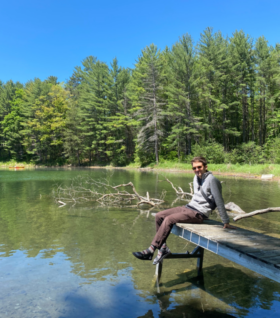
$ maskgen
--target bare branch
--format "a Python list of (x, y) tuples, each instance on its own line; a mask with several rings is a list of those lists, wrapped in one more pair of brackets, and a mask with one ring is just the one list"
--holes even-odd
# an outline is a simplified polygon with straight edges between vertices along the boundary
[(258, 214), (262, 214), (270, 212), (280, 212), (280, 207), (271, 207), (269, 208), (264, 209), (260, 210), (258, 210), (248, 213), (244, 213), (246, 214), (239, 215), (233, 218), (234, 221), (237, 221), (243, 218), (246, 218), (257, 215)]
[(58, 201), (58, 203), (62, 204), (59, 206), (59, 208), (65, 206), (67, 204), (62, 201)]
[[(59, 186), (53, 191), (53, 195), (56, 202), (60, 203), (62, 199), (65, 202), (73, 202), (74, 204), (85, 201), (92, 201), (100, 203), (101, 205), (112, 206), (130, 206), (137, 207), (143, 204), (151, 205), (149, 206), (153, 207), (158, 206), (164, 202), (165, 191), (163, 191), (160, 199), (155, 198), (151, 198), (148, 192), (146, 196), (141, 196), (136, 190), (132, 182), (125, 184), (121, 184), (114, 186), (110, 185), (108, 179), (106, 183), (91, 179), (85, 180), (78, 178), (72, 181), (72, 183), (69, 187), (65, 187)], [(121, 189), (119, 188), (131, 187), (133, 193)], [(84, 183), (91, 188), (83, 186)], [(97, 191), (96, 189), (102, 189), (102, 191)]]
[(177, 195), (181, 195), (182, 196), (186, 195), (193, 196), (193, 194), (191, 193), (184, 192), (181, 187), (178, 187), (178, 190), (173, 184), (173, 183), (166, 178), (165, 178), (168, 183), (170, 183), (172, 187), (175, 191)]
[(192, 197), (193, 195), (193, 182), (190, 182), (189, 184), (191, 192)]
[[(149, 192), (146, 192), (146, 196), (142, 196), (137, 192), (133, 183), (131, 182), (114, 186), (109, 184), (110, 178), (104, 178), (105, 182), (92, 179), (85, 179), (78, 177), (73, 180), (70, 186), (63, 187), (60, 185), (53, 190), (53, 196), (56, 202), (62, 207), (69, 203), (73, 203), (73, 205), (83, 202), (96, 202), (104, 206), (114, 206), (139, 207), (144, 204), (150, 206), (149, 211), (161, 205), (163, 202), (167, 191), (163, 190), (159, 199), (150, 197)], [(271, 212), (280, 212), (280, 207), (272, 207), (247, 213), (246, 213), (237, 205), (233, 202), (229, 202), (224, 207), (229, 211), (241, 214), (232, 219), (236, 221), (256, 215)], [(180, 200), (187, 201), (193, 196), (193, 187), (191, 182), (190, 184), (191, 193), (186, 192), (180, 187), (175, 187), (171, 181), (166, 178), (164, 180), (171, 184), (177, 196), (171, 205), (172, 206)], [(131, 188), (132, 193), (126, 190), (127, 187)]]

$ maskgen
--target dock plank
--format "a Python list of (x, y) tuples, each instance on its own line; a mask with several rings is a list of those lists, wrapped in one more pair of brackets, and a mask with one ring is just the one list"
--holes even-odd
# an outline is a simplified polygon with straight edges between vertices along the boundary
[(192, 224), (178, 223), (172, 227), (172, 233), (212, 252), (216, 254), (224, 257), (238, 264), (248, 268), (254, 271), (278, 282), (280, 282), (280, 239), (250, 230), (240, 228), (232, 229), (223, 229), (223, 224), (214, 220), (206, 220), (201, 224)]

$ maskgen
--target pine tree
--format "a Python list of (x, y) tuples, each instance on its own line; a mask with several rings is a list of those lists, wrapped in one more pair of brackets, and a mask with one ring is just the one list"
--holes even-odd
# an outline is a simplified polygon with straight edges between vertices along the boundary
[(279, 86), (277, 85), (276, 78), (280, 75), (279, 55), (276, 50), (268, 46), (268, 42), (263, 36), (257, 39), (255, 46), (255, 54), (257, 67), (256, 80), (256, 84), (258, 108), (258, 112), (259, 116), (258, 123), (259, 144), (262, 146), (266, 141), (266, 138), (272, 136), (276, 137), (280, 118), (279, 117)]
[(24, 91), (23, 89), (18, 89), (15, 91), (15, 95), (11, 103), (11, 107), (10, 112), (6, 115), (1, 123), (2, 131), (3, 129), (2, 136), (2, 140), (4, 141), (3, 146), (4, 150), (8, 152), (10, 157), (17, 160), (22, 160), (25, 154), (23, 146), (23, 138), (21, 133), (23, 128), (23, 124), (24, 118), (22, 111)]
[(109, 105), (110, 114), (106, 126), (108, 128), (109, 132), (108, 138), (106, 142), (108, 149), (107, 154), (110, 155), (110, 161), (114, 164), (122, 165), (128, 163), (132, 159), (134, 150), (133, 139), (133, 135), (131, 127), (133, 124), (133, 120), (130, 115), (129, 112), (131, 105), (127, 97), (126, 91), (130, 81), (131, 73), (129, 69), (119, 68), (117, 60), (115, 58), (111, 64), (111, 73), (110, 71), (111, 79), (111, 102)]
[(82, 155), (83, 155), (82, 151), (83, 147), (83, 140), (82, 131), (80, 127), (81, 123), (80, 122), (81, 117), (80, 112), (80, 108), (75, 100), (71, 99), (70, 103), (69, 108), (66, 114), (65, 124), (65, 128), (63, 132), (63, 141), (64, 153), (71, 163), (81, 165), (81, 160), (83, 159)]
[(168, 76), (168, 109), (166, 113), (170, 122), (169, 126), (171, 127), (167, 140), (171, 148), (177, 149), (177, 154), (179, 161), (182, 154), (187, 155), (191, 153), (191, 147), (193, 140), (196, 140), (200, 133), (201, 126), (200, 117), (196, 116), (194, 110), (197, 105), (197, 98), (195, 72), (196, 72), (196, 53), (193, 45), (193, 41), (190, 35), (186, 34), (179, 39), (179, 42), (173, 45), (171, 52), (167, 51), (168, 61), (170, 69)]
[(139, 121), (139, 130), (137, 134), (137, 143), (138, 155), (144, 159), (154, 154), (156, 163), (158, 164), (159, 158), (160, 145), (164, 134), (163, 125), (163, 121), (164, 117), (163, 108), (166, 104), (166, 97), (164, 87), (166, 79), (165, 70), (165, 62), (162, 55), (155, 45), (152, 44), (144, 49), (135, 66), (135, 70), (133, 72), (130, 88), (129, 96), (132, 101), (133, 111), (135, 112), (135, 116)]
[[(251, 96), (250, 88), (250, 84), (253, 82), (255, 74), (254, 71), (255, 63), (254, 59), (253, 42), (249, 35), (245, 35), (244, 31), (236, 31), (230, 39), (230, 52), (232, 63), (232, 72), (233, 82), (235, 93), (234, 91), (233, 96), (237, 96), (235, 97), (235, 101), (238, 108), (235, 113), (235, 117), (236, 129), (242, 133), (242, 142), (247, 142), (249, 139), (250, 126), (249, 107), (250, 100), (249, 96)], [(239, 116), (240, 112), (242, 115), (241, 119)]]
[(71, 163), (76, 164), (77, 162), (80, 167), (83, 157), (83, 136), (81, 126), (82, 117), (81, 116), (81, 108), (79, 104), (79, 99), (80, 95), (79, 86), (81, 83), (82, 79), (76, 71), (67, 82), (66, 89), (69, 93), (70, 98), (68, 111), (66, 113), (65, 128), (63, 134), (63, 138), (64, 142), (63, 144), (65, 157), (69, 159)]
[(80, 117), (80, 128), (82, 132), (83, 140), (83, 152), (88, 154), (89, 162), (91, 163), (93, 155), (96, 161), (108, 161), (108, 156), (106, 144), (106, 141), (108, 137), (108, 130), (106, 126), (106, 122), (109, 115), (109, 108), (111, 95), (110, 86), (109, 69), (107, 65), (93, 57), (88, 57), (82, 63), (84, 68), (76, 68), (77, 77), (82, 79), (78, 89), (79, 89), (79, 104), (81, 108)]

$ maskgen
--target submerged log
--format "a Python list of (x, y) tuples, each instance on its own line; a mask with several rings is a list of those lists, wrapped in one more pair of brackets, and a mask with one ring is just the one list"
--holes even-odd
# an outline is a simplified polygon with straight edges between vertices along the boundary
[[(71, 202), (75, 204), (79, 202), (90, 201), (94, 201), (107, 206), (127, 206), (136, 207), (131, 203), (135, 202), (137, 207), (143, 204), (146, 204), (152, 207), (155, 207), (163, 203), (164, 203), (164, 197), (165, 193), (164, 190), (160, 198), (151, 198), (147, 191), (146, 196), (142, 196), (137, 192), (133, 183), (129, 182), (125, 184), (121, 184), (114, 186), (110, 185), (110, 184), (90, 179), (85, 180), (78, 178), (72, 182), (71, 186), (67, 187), (58, 186), (53, 192), (54, 199), (58, 204), (64, 204), (59, 207), (61, 207), (67, 204), (64, 202)], [(125, 188), (130, 186), (132, 193), (120, 188)]]
[[(154, 208), (159, 206), (164, 203), (164, 198), (167, 191), (163, 190), (160, 198), (151, 198), (149, 192), (146, 192), (146, 196), (140, 195), (136, 190), (134, 184), (130, 182), (113, 186), (109, 184), (109, 180), (107, 183), (94, 180), (90, 178), (86, 179), (79, 177), (72, 181), (71, 185), (67, 187), (58, 186), (57, 188), (53, 190), (53, 195), (56, 202), (62, 207), (71, 202), (75, 205), (76, 203), (94, 201), (99, 203), (104, 206), (114, 206), (139, 207), (144, 204), (150, 206), (150, 211)], [(246, 218), (260, 214), (271, 212), (280, 212), (280, 207), (272, 207), (247, 213), (241, 209), (238, 205), (233, 202), (230, 202), (225, 205), (226, 211), (231, 211), (240, 215), (234, 217), (233, 220), (237, 221), (241, 219)], [(179, 200), (189, 201), (193, 194), (192, 184), (190, 184), (191, 193), (186, 192), (180, 187), (175, 187), (171, 181), (166, 178), (164, 179), (170, 184), (177, 194), (177, 198), (173, 202), (171, 206)], [(131, 191), (129, 192), (124, 189), (130, 187)]]
[(241, 209), (238, 205), (233, 202), (230, 202), (226, 204), (225, 207), (227, 211), (233, 211), (237, 213), (242, 214), (247, 213)]
[(264, 209), (260, 210), (252, 211), (254, 212), (247, 213), (237, 216), (232, 219), (235, 221), (237, 221), (243, 218), (246, 218), (260, 214), (262, 214), (270, 212), (280, 212), (280, 207), (271, 207)]

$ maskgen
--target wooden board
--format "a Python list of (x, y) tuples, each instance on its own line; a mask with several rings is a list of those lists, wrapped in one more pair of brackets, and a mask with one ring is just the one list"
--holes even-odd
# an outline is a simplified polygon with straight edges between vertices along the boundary
[(203, 224), (188, 224), (178, 223), (173, 226), (171, 233), (183, 238), (216, 254), (236, 263), (252, 270), (273, 280), (280, 282), (280, 239), (272, 237), (259, 233), (239, 228), (234, 229), (223, 229), (223, 224), (213, 220), (205, 220)]

